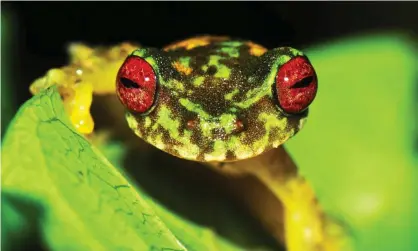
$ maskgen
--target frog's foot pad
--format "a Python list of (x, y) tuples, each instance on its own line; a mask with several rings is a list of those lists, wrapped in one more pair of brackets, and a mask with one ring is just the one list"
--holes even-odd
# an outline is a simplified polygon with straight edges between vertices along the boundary
[(68, 49), (70, 56), (70, 61), (68, 65), (60, 68), (55, 68), (48, 71), (45, 76), (37, 79), (31, 84), (30, 88), (31, 94), (36, 94), (45, 89), (53, 85), (57, 85), (64, 103), (65, 108), (73, 124), (79, 132), (86, 135), (92, 133), (94, 128), (94, 123), (90, 113), (90, 109), (92, 102), (93, 94), (103, 95), (115, 92), (115, 81), (118, 69), (126, 57), (139, 46), (128, 43), (123, 43), (116, 46), (91, 48), (83, 44), (71, 44)]
[(57, 85), (60, 94), (64, 104), (65, 109), (69, 116), (72, 123), (81, 134), (88, 134), (92, 132), (94, 127), (93, 120), (90, 113), (90, 109), (92, 101), (93, 91), (93, 87), (90, 82), (82, 81), (75, 66), (71, 65), (58, 69), (50, 69), (45, 76), (34, 81), (30, 87), (30, 90), (34, 95), (45, 89), (53, 85)]

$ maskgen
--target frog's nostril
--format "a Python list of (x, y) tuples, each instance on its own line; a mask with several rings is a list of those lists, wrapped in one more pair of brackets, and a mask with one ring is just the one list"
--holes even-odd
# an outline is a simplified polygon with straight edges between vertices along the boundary
[(244, 123), (240, 120), (236, 120), (235, 123), (235, 132), (237, 133), (242, 132), (245, 128)]
[(187, 128), (191, 130), (191, 129), (195, 129), (198, 124), (198, 123), (197, 119), (191, 119), (193, 120), (188, 120), (186, 124)]

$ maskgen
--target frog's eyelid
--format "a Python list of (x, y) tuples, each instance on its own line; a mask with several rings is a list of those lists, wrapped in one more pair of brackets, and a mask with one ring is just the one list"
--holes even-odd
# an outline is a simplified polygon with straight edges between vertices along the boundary
[(137, 56), (142, 58), (146, 56), (147, 52), (148, 49), (146, 48), (139, 48), (135, 50), (128, 56)]
[(301, 56), (305, 56), (305, 54), (301, 51), (292, 47), (287, 46), (283, 46), (281, 47), (277, 47), (269, 50), (266, 54), (269, 53), (273, 55), (276, 55), (276, 57), (282, 55), (287, 55), (293, 58), (294, 57)]
[[(134, 51), (131, 55), (140, 57), (147, 61), (153, 68), (159, 80), (162, 76), (161, 72), (167, 73), (163, 75), (170, 75), (179, 73), (174, 69), (174, 68), (172, 64), (173, 60), (170, 53), (164, 50), (151, 47), (147, 47), (149, 48), (140, 48)], [(162, 85), (165, 81), (161, 81)]]

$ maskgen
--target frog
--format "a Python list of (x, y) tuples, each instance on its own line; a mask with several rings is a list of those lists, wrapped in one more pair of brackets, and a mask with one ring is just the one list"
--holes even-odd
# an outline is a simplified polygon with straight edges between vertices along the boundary
[[(94, 131), (94, 122), (89, 111), (94, 94), (111, 94), (116, 96), (121, 105), (127, 125), (140, 140), (172, 156), (188, 161), (195, 161), (226, 174), (238, 175), (251, 174), (261, 180), (284, 205), (284, 241), (289, 251), (342, 250), (346, 245), (344, 230), (340, 225), (328, 218), (320, 206), (310, 185), (297, 171), (297, 167), (282, 145), (299, 132), (307, 121), (310, 105), (316, 97), (318, 86), (318, 78), (312, 63), (303, 52), (291, 47), (278, 47), (271, 50), (251, 41), (220, 36), (205, 35), (190, 38), (170, 44), (161, 49), (129, 43), (123, 43), (115, 46), (91, 48), (83, 44), (73, 44), (69, 47), (70, 65), (49, 70), (46, 75), (34, 81), (29, 90), (34, 94), (52, 85), (58, 85), (64, 104), (73, 124), (82, 135), (92, 135)], [(264, 221), (268, 224), (269, 218), (264, 217)]]

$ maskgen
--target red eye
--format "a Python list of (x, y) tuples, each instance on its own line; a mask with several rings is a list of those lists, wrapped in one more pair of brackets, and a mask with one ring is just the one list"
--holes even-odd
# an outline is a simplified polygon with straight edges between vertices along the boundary
[(295, 57), (283, 65), (279, 70), (276, 77), (276, 87), (278, 99), (280, 106), (285, 112), (293, 114), (302, 112), (309, 106), (316, 96), (317, 88), (317, 79), (315, 71), (309, 61), (303, 57)]
[(116, 82), (116, 90), (119, 98), (126, 108), (134, 112), (143, 113), (149, 110), (152, 106), (154, 102), (157, 84), (155, 72), (150, 64), (143, 59), (137, 56), (130, 56), (125, 60), (118, 73)]

